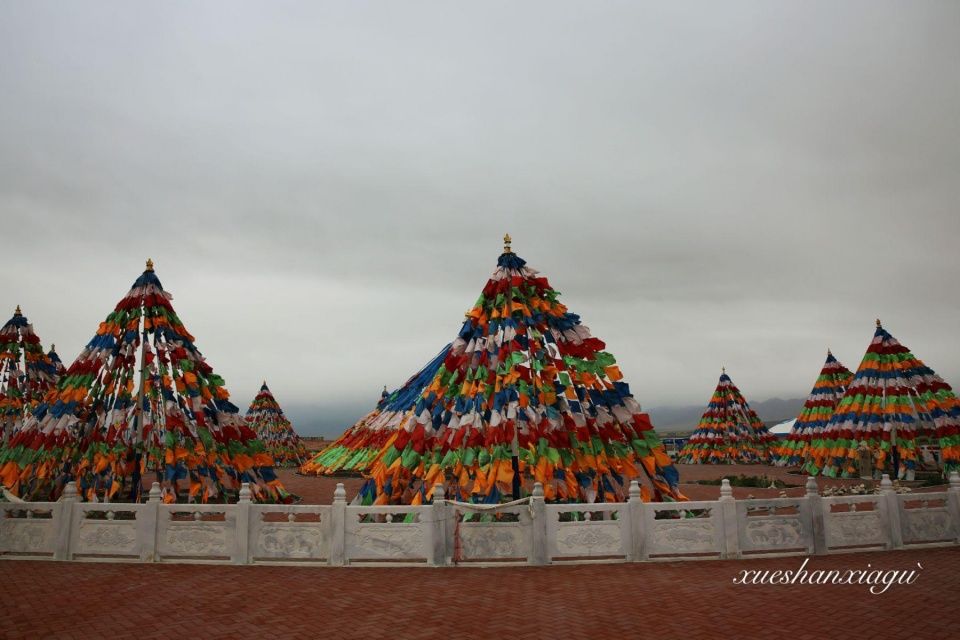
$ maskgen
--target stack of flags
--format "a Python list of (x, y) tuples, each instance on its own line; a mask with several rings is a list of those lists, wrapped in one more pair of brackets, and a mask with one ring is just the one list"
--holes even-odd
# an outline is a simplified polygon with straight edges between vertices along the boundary
[(45, 354), (40, 339), (18, 305), (11, 319), (0, 328), (0, 469), (2, 469), (5, 453), (4, 448), (23, 427), (24, 420), (44, 399), (54, 389), (63, 371), (63, 366), (52, 347), (49, 354)]
[(265, 445), (276, 466), (300, 465), (306, 457), (308, 451), (264, 381), (259, 392), (249, 407), (246, 416), (246, 421)]
[(770, 463), (772, 459), (771, 448), (775, 438), (752, 409), (724, 369), (711, 399), (697, 426), (678, 456), (678, 462), (685, 464), (737, 464)]
[(823, 449), (823, 433), (837, 405), (854, 375), (828, 351), (826, 361), (800, 413), (785, 440), (778, 448), (776, 464), (780, 466), (802, 466), (809, 459), (811, 448)]
[(428, 499), (434, 483), (445, 482), (449, 497), (480, 502), (496, 502), (528, 492), (534, 482), (542, 482), (547, 500), (587, 502), (625, 500), (630, 479), (647, 477), (642, 490), (647, 499), (684, 499), (678, 489), (678, 474), (647, 416), (633, 396), (612, 354), (564, 304), (546, 279), (513, 252), (507, 235), (503, 254), (474, 306), (469, 310), (455, 339), (410, 387), (412, 406), (405, 397), (389, 420), (377, 425), (373, 447), (361, 443), (355, 450), (379, 448), (369, 461), (363, 452), (369, 480), (361, 491), (361, 502), (381, 504), (417, 504)]

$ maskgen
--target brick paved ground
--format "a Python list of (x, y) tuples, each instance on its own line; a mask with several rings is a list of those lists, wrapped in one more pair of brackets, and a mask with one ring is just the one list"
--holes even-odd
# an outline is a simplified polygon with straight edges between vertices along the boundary
[[(696, 500), (713, 500), (719, 497), (720, 486), (695, 484), (697, 480), (715, 479), (730, 475), (764, 476), (781, 480), (792, 487), (785, 490), (788, 496), (799, 496), (805, 492), (806, 476), (790, 473), (790, 469), (764, 465), (677, 465), (681, 478), (681, 490), (688, 498)], [(350, 501), (364, 482), (360, 477), (315, 477), (298, 475), (294, 469), (283, 469), (278, 472), (287, 489), (301, 496), (303, 504), (331, 504), (336, 483), (343, 482)], [(777, 497), (782, 489), (733, 487), (734, 497), (740, 499), (751, 495), (757, 498)], [(865, 481), (824, 478), (820, 477), (817, 482), (821, 488), (844, 485), (855, 485)], [(945, 487), (923, 488), (923, 491), (945, 491)]]
[(615, 638), (619, 640), (643, 637), (659, 639), (764, 638), (803, 640), (848, 637), (864, 640), (899, 638), (942, 638), (955, 636), (960, 617), (955, 601), (960, 589), (960, 548), (813, 557), (807, 569), (909, 569), (924, 566), (915, 585), (894, 586), (884, 595), (872, 595), (860, 585), (739, 586), (731, 583), (742, 569), (797, 569), (803, 558), (678, 563), (496, 568), (355, 568), (112, 564), (0, 561), (0, 637), (78, 639), (106, 637), (167, 638), (393, 638)]

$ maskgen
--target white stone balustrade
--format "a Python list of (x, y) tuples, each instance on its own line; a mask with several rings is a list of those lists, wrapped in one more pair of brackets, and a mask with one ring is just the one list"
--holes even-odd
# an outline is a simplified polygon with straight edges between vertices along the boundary
[(637, 483), (631, 482), (626, 503), (548, 504), (538, 483), (528, 499), (505, 505), (471, 505), (449, 500), (440, 484), (431, 491), (432, 505), (348, 506), (342, 483), (337, 485), (332, 505), (275, 505), (251, 503), (250, 487), (243, 485), (238, 504), (163, 504), (158, 484), (152, 486), (147, 503), (81, 503), (71, 482), (58, 502), (0, 503), (0, 558), (92, 561), (344, 565), (375, 564), (395, 566), (505, 563), (536, 565), (587, 562), (625, 562), (811, 554), (960, 544), (960, 476), (953, 472), (946, 492), (897, 494), (885, 475), (878, 495), (819, 496), (815, 479), (810, 478), (801, 497), (735, 500), (728, 482), (722, 482), (719, 500), (676, 503), (643, 503)]

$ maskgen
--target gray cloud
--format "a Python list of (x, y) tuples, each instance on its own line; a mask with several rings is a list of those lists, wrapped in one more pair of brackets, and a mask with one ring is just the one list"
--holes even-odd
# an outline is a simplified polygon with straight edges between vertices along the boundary
[(806, 394), (829, 346), (851, 368), (858, 364), (876, 318), (951, 382), (960, 379), (957, 284), (960, 186), (960, 6), (953, 2), (641, 3), (165, 3), (154, 5), (36, 3), (0, 6), (0, 198), (6, 265), (0, 274), (0, 305), (22, 304), (41, 336), (72, 360), (151, 255), (182, 319), (243, 407), (265, 376), (280, 400), (333, 417), (321, 427), (334, 432), (351, 406), (362, 414), (383, 384), (398, 385), (453, 336), (494, 265), (503, 232), (514, 234), (516, 251), (544, 273), (618, 358), (638, 398), (647, 406), (705, 402), (723, 363), (749, 398)]

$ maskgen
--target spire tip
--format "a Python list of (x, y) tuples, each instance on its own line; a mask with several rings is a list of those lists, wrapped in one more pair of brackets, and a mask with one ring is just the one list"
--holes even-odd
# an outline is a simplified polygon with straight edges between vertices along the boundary
[(512, 239), (509, 233), (506, 233), (503, 238), (504, 244), (504, 254), (512, 253), (511, 245)]
[(154, 270), (154, 264), (151, 258), (146, 259), (146, 271), (153, 272)]
[(878, 317), (876, 320), (876, 327), (881, 327), (881, 321)]
[(22, 313), (21, 308), (19, 304), (17, 304), (14, 313), (14, 317), (18, 317), (22, 316)]

